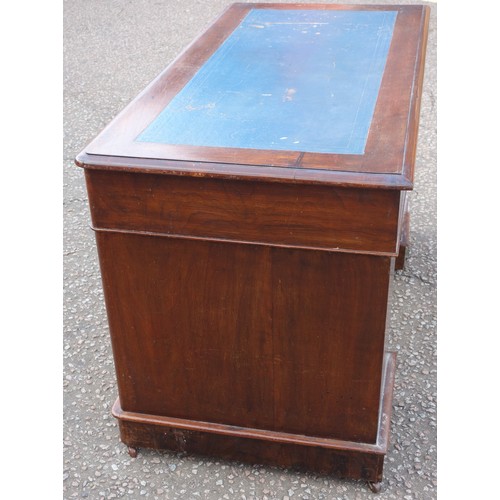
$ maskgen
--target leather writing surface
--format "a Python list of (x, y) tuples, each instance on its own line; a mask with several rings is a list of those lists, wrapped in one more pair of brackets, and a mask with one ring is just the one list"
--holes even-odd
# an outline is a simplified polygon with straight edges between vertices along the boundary
[(253, 9), (187, 84), (140, 135), (135, 141), (182, 145), (363, 155), (398, 12), (394, 11), (340, 11)]

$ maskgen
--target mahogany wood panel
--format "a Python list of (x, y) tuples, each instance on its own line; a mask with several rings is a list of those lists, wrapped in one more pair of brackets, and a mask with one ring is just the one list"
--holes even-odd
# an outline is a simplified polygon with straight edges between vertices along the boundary
[(315, 185), (307, 186), (168, 176), (92, 170), (86, 170), (86, 178), (93, 224), (96, 229), (146, 232), (167, 235), (310, 248), (318, 248), (390, 255), (396, 255), (398, 239), (398, 219), (400, 208), (400, 195), (398, 191), (386, 190), (361, 190)]
[(121, 401), (125, 410), (303, 434), (374, 443), (377, 435), (390, 258), (177, 239), (98, 231), (97, 240)]
[(96, 233), (120, 396), (124, 410), (272, 429), (274, 406), (271, 382), (273, 373), (271, 290), (269, 248), (114, 233)]
[(273, 318), (275, 365), (274, 369), (275, 403), (275, 429), (302, 434), (311, 428), (316, 436), (331, 436), (368, 443), (375, 443), (377, 435), (385, 332), (385, 325), (391, 262), (391, 258), (337, 253), (273, 249)]
[(199, 454), (246, 462), (274, 465), (317, 472), (378, 482), (382, 479), (383, 460), (389, 444), (389, 428), (391, 416), (396, 357), (394, 353), (386, 353), (385, 357), (380, 420), (376, 444), (366, 444), (277, 432), (156, 416), (123, 411), (118, 399), (113, 408), (113, 414), (119, 421), (121, 439), (126, 445), (136, 448), (170, 449), (176, 451)]

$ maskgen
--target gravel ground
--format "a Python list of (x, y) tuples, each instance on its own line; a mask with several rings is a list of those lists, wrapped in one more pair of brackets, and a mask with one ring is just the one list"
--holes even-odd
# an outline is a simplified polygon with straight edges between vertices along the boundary
[[(197, 35), (230, 3), (222, 0), (201, 1), (91, 0), (66, 0), (64, 4), (64, 374), (64, 463), (63, 478), (64, 498), (249, 499), (360, 499), (372, 497), (364, 482), (339, 479), (260, 466), (254, 466), (165, 452), (142, 450), (137, 459), (131, 459), (119, 438), (118, 427), (110, 412), (117, 393), (94, 237), (89, 227), (90, 218), (82, 170), (73, 165), (74, 156)], [(389, 319), (388, 344), (398, 355), (390, 447), (385, 463), (383, 492), (378, 497), (386, 499), (435, 499), (437, 492), (436, 461), (436, 15), (435, 4), (432, 9), (421, 115), (415, 187), (410, 198), (411, 220), (410, 248), (405, 270), (396, 273)], [(397, 4), (412, 3), (398, 0)]]

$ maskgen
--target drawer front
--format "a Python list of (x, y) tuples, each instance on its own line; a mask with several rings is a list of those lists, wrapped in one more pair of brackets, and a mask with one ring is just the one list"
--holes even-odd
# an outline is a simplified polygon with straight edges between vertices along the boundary
[(357, 189), (315, 185), (306, 185), (184, 177), (177, 176), (97, 170), (86, 170), (86, 179), (94, 229), (149, 233), (168, 236), (280, 246), (391, 255), (396, 255), (401, 192), (394, 190)]

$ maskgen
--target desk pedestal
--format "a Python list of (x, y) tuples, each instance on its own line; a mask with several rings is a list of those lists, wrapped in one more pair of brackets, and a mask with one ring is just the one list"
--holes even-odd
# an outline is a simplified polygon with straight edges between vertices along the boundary
[[(400, 208), (398, 192), (344, 190), (317, 186), (295, 187), (233, 182), (229, 195), (211, 201), (209, 186), (219, 195), (227, 189), (226, 183), (202, 180), (179, 180), (163, 176), (86, 172), (106, 302), (120, 398), (112, 411), (119, 421), (122, 441), (132, 449), (146, 447), (199, 453), (245, 461), (301, 468), (378, 482), (382, 475), (383, 459), (387, 449), (395, 362), (395, 354), (384, 353), (387, 309), (395, 257), (327, 248), (335, 237), (344, 245), (370, 245), (371, 228), (381, 224), (372, 215), (382, 211), (393, 224), (392, 241), (397, 241)], [(259, 208), (245, 210), (246, 203), (275, 204), (290, 216), (274, 211), (276, 230), (269, 231), (273, 219), (264, 220)], [(243, 241), (200, 236), (201, 231), (228, 236), (228, 231), (237, 231)], [(279, 202), (292, 190), (297, 194), (293, 205)], [(374, 245), (388, 245), (378, 234)], [(378, 208), (372, 198), (389, 202)], [(261, 241), (280, 237), (284, 243)], [(253, 232), (256, 224), (262, 224), (265, 229)], [(206, 213), (218, 207), (217, 217)], [(189, 230), (191, 234), (171, 234), (173, 227), (177, 233)], [(288, 237), (283, 228), (295, 228)], [(186, 182), (190, 190), (179, 189)], [(226, 225), (225, 218), (237, 219)], [(318, 248), (304, 247), (311, 242)]]

